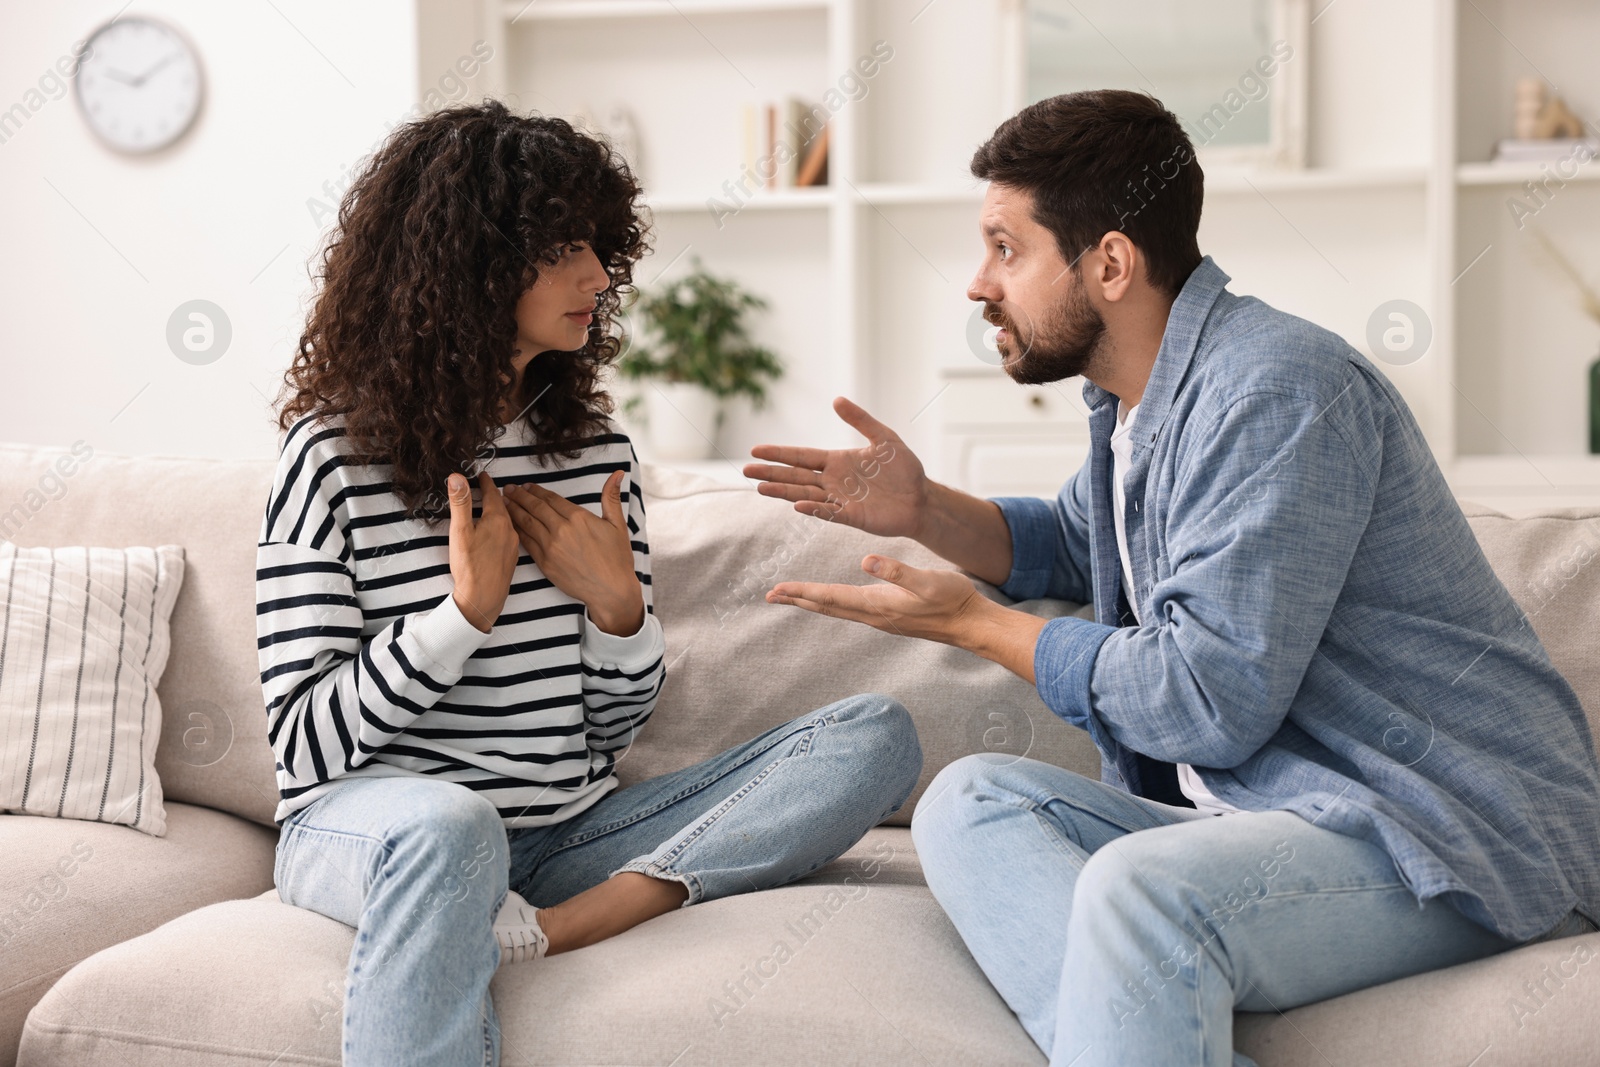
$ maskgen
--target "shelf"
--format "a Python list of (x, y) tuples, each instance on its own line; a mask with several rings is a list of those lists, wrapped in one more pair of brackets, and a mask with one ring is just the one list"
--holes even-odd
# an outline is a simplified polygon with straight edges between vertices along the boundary
[(643, 17), (687, 17), (699, 15), (760, 15), (774, 12), (803, 11), (825, 12), (832, 8), (834, 0), (530, 0), (505, 0), (501, 8), (503, 18), (509, 23), (537, 21), (638, 18)]
[[(872, 205), (976, 205), (982, 202), (985, 190), (936, 185), (871, 183), (856, 184), (849, 195), (857, 195)], [(744, 209), (786, 209), (824, 207), (832, 202), (833, 186), (759, 191), (744, 203)], [(647, 195), (647, 204), (656, 212), (677, 212), (705, 210), (708, 197), (677, 193)], [(729, 202), (724, 196), (714, 193), (708, 195), (724, 203)]]
[(1600, 456), (1577, 454), (1552, 455), (1538, 454), (1526, 456), (1511, 455), (1468, 455), (1458, 457), (1454, 463), (1450, 481), (1459, 487), (1514, 488), (1542, 492), (1576, 489), (1600, 492)]
[[(1262, 192), (1380, 189), (1414, 186), (1420, 190), (1426, 174), (1418, 168), (1387, 171), (1336, 171), (1264, 172), (1256, 175), (1231, 172), (1206, 176), (1206, 193), (1231, 194)], [(900, 183), (862, 183), (853, 188), (867, 202), (876, 206), (921, 205), (977, 205), (983, 202), (984, 189), (932, 184)], [(797, 189), (761, 190), (744, 204), (745, 209), (784, 209), (822, 207), (831, 202), (830, 187), (819, 187), (815, 190)], [(648, 205), (657, 212), (683, 212), (705, 210), (707, 197), (671, 193), (648, 196)]]
[(1205, 194), (1228, 194), (1280, 192), (1356, 190), (1412, 187), (1420, 192), (1425, 186), (1428, 172), (1422, 167), (1347, 169), (1313, 168), (1302, 170), (1267, 170), (1254, 172), (1219, 169), (1205, 174)]
[(741, 204), (723, 197), (720, 190), (701, 196), (684, 193), (646, 195), (645, 204), (655, 213), (687, 213), (709, 211), (708, 201), (713, 200), (733, 208), (735, 213), (747, 210), (780, 210), (826, 208), (833, 200), (831, 187), (819, 186), (770, 190), (759, 190)]
[(1462, 185), (1475, 186), (1519, 186), (1528, 181), (1540, 181), (1552, 177), (1561, 183), (1600, 181), (1600, 167), (1583, 163), (1572, 177), (1565, 177), (1553, 169), (1550, 163), (1543, 164), (1519, 163), (1510, 164), (1494, 163), (1470, 163), (1457, 166), (1456, 174), (1457, 182)]
[(865, 183), (855, 187), (867, 202), (876, 205), (941, 205), (950, 204), (961, 205), (982, 203), (985, 191), (981, 187), (971, 188), (930, 184), (898, 183)]
[[(958, 379), (971, 378), (983, 380), (1011, 380), (1006, 372), (1001, 367), (985, 364), (964, 362), (958, 365), (942, 365), (938, 367), (938, 373), (941, 378), (954, 378)], [(1076, 384), (1081, 379), (1068, 379)]]
[[(1206, 193), (1231, 194), (1280, 191), (1351, 190), (1414, 187), (1420, 191), (1426, 182), (1426, 169), (1419, 167), (1358, 170), (1313, 169), (1294, 171), (1209, 171), (1205, 177)], [(919, 204), (973, 204), (983, 202), (984, 188), (933, 184), (901, 183), (869, 183), (856, 186), (867, 202), (878, 205)]]

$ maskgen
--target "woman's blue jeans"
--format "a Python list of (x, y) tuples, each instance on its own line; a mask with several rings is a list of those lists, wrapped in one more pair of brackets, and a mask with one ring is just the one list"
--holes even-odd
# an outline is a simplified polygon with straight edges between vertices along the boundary
[[(1420, 906), (1383, 849), (1283, 811), (1214, 814), (1152, 802), (1052, 765), (994, 752), (959, 759), (937, 774), (913, 812), (912, 834), (927, 882), (979, 965), (1053, 1067), (1197, 1065), (1255, 1067), (1233, 1048), (1233, 1011), (1273, 1012), (1501, 952), (1516, 945), (1472, 922), (1439, 898)], [(1544, 938), (1589, 933), (1595, 926), (1575, 911)]]
[(689, 904), (790, 883), (835, 859), (907, 800), (921, 771), (922, 752), (906, 709), (889, 697), (867, 693), (840, 701), (776, 727), (696, 765), (612, 792), (584, 812), (558, 825), (506, 830), (492, 803), (460, 784), (410, 777), (350, 779), (283, 822), (274, 877), (281, 899), (357, 928), (347, 972), (343, 1012), (343, 1062), (348, 1065), (498, 1065), (501, 1037), (489, 989), (501, 956), (491, 925), (509, 886), (540, 908), (554, 905), (625, 870), (685, 883)]

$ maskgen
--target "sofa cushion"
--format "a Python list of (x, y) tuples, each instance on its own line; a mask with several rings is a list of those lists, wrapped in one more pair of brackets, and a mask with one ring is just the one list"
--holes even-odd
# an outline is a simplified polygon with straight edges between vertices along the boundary
[(171, 653), (170, 616), (183, 580), (182, 546), (25, 548), (0, 543), (0, 584), (5, 585), (4, 608), (0, 615), (0, 760), (9, 768), (27, 768), (0, 781), (0, 811), (124, 824), (159, 837), (165, 832), (163, 794), (154, 763), (163, 713), (157, 687)]
[[(623, 785), (687, 766), (806, 711), (859, 692), (885, 691), (907, 705), (916, 720), (926, 759), (918, 790), (890, 821), (906, 825), (918, 794), (940, 767), (962, 754), (988, 749), (1029, 755), (1098, 776), (1099, 758), (1086, 736), (1049, 713), (1030, 686), (998, 666), (968, 653), (768, 604), (761, 599), (772, 566), (781, 565), (783, 577), (862, 582), (859, 560), (869, 551), (885, 551), (920, 566), (947, 566), (912, 541), (886, 541), (799, 515), (788, 505), (744, 488), (645, 464), (643, 473), (657, 610), (667, 635), (668, 680), (651, 722), (618, 766)], [(177, 543), (186, 548), (186, 578), (172, 617), (173, 655), (158, 690), (166, 713), (156, 767), (168, 799), (215, 807), (272, 827), (277, 795), (255, 651), (254, 586), (255, 548), (274, 463), (131, 457), (94, 452), (65, 483), (65, 491), (9, 531), (19, 545)], [(18, 498), (50, 471), (64, 449), (0, 445), (0, 500)], [(1050, 618), (1077, 607), (1058, 601), (1035, 601), (1023, 607)]]
[[(273, 755), (265, 740), (265, 716), (255, 648), (254, 585), (255, 548), (274, 467), (271, 461), (226, 461), (120, 456), (93, 450), (86, 460), (79, 450), (75, 472), (60, 482), (64, 488), (30, 515), (0, 514), (8, 535), (20, 546), (57, 546), (91, 543), (109, 547), (175, 544), (185, 547), (185, 579), (169, 623), (173, 651), (158, 688), (164, 716), (155, 765), (167, 800), (198, 804), (237, 814), (270, 826), (277, 801)], [(0, 445), (0, 501), (17, 500), (47, 476), (65, 449)]]
[[(0, 947), (0, 1067), (10, 1067), (28, 1011), (70, 967), (104, 948), (148, 932), (175, 916), (220, 900), (256, 895), (272, 885), (276, 832), (213, 810), (168, 802), (166, 835), (156, 838), (125, 826), (20, 815), (0, 816)], [(92, 1000), (64, 1010), (93, 1011)]]
[(1574, 688), (1588, 715), (1592, 734), (1600, 735), (1600, 508), (1566, 508), (1537, 511), (1515, 517), (1472, 503), (1463, 503), (1463, 508), (1488, 561), (1526, 614), (1556, 666)]
[[(689, 765), (789, 718), (855, 692), (885, 691), (905, 703), (915, 716), (926, 759), (918, 791), (890, 821), (905, 823), (921, 790), (942, 765), (967, 752), (995, 750), (1027, 754), (1098, 778), (1100, 758), (1085, 735), (1050, 714), (1029, 685), (971, 654), (764, 602), (762, 592), (780, 578), (866, 582), (858, 562), (869, 550), (892, 554), (920, 566), (945, 566), (913, 541), (886, 541), (799, 515), (789, 505), (745, 489), (646, 464), (644, 475), (658, 608), (668, 640), (668, 679), (653, 720), (618, 766), (624, 784)], [(38, 511), (6, 522), (4, 532), (22, 546), (184, 544), (187, 576), (172, 618), (173, 655), (159, 688), (166, 716), (156, 766), (168, 799), (218, 808), (271, 826), (277, 797), (255, 656), (254, 549), (275, 463), (126, 457), (96, 452), (85, 462), (80, 451), (75, 472)], [(1589, 545), (1600, 545), (1600, 509), (1569, 509), (1513, 519), (1480, 506), (1464, 505), (1486, 555), (1524, 607), (1592, 718), (1600, 714), (1600, 649), (1590, 635), (1600, 631), (1600, 568), (1587, 564)], [(0, 500), (20, 500), (48, 474), (66, 449), (0, 445)], [(1076, 608), (1061, 601), (1034, 601), (1018, 606), (1047, 618)]]
[[(880, 826), (834, 863), (785, 888), (728, 898), (670, 913), (582, 951), (501, 969), (491, 987), (503, 1033), (503, 1061), (507, 1067), (633, 1063), (896, 1064), (1042, 1064), (1046, 1061), (987, 982), (924, 885), (908, 830)], [(52, 988), (27, 1019), (17, 1064), (149, 1067), (339, 1064), (343, 984), (354, 931), (333, 920), (283, 904), (270, 888), (256, 898), (211, 905), (87, 959)], [(1600, 989), (1588, 972), (1600, 963), (1600, 933), (1519, 948), (1495, 957), (1387, 984), (1279, 1014), (1238, 1014), (1236, 1046), (1264, 1067), (1324, 1067), (1328, 1064), (1402, 1063), (1419, 1067), (1453, 1067), (1474, 1062), (1523, 1067), (1586, 1063), (1600, 1044)], [(605, 1017), (626, 1020), (621, 1026), (595, 1026)]]
[[(891, 695), (906, 706), (915, 721), (924, 756), (922, 775), (910, 798), (887, 822), (906, 826), (920, 794), (937, 771), (964, 754), (988, 750), (1028, 756), (1099, 778), (1100, 757), (1086, 734), (1050, 713), (1033, 687), (998, 664), (964, 651), (764, 601), (764, 592), (783, 579), (868, 584), (877, 582), (860, 569), (861, 558), (874, 551), (926, 569), (952, 566), (910, 539), (886, 539), (796, 513), (789, 503), (760, 495), (752, 488), (647, 465), (647, 523), (655, 582), (655, 606), (666, 636), (667, 679), (651, 722), (617, 768), (625, 784), (677, 770), (789, 719), (856, 693), (872, 691)], [(1044, 618), (1089, 610), (1063, 601), (1035, 600), (1014, 606)], [(1012, 604), (990, 585), (978, 583), (988, 596)]]
[[(676, 1064), (1042, 1064), (1045, 1060), (986, 981), (918, 875), (908, 830), (876, 828), (844, 857), (799, 882), (774, 890), (725, 898), (670, 913), (587, 949), (501, 969), (491, 987), (502, 1029), (502, 1062), (507, 1065)], [(64, 1063), (160, 1067), (340, 1063), (343, 984), (354, 931), (336, 921), (280, 903), (274, 893), (204, 908), (84, 962), (47, 995), (29, 1018), (18, 1062), (25, 1067)], [(95, 1004), (93, 1018), (73, 1008)]]
[(1529, 945), (1484, 959), (1369, 988), (1278, 1014), (1237, 1014), (1235, 1045), (1264, 1067), (1326, 1067), (1330, 1064), (1403, 1064), (1409, 1067), (1552, 1067), (1595, 1063), (1600, 1037), (1600, 932)]

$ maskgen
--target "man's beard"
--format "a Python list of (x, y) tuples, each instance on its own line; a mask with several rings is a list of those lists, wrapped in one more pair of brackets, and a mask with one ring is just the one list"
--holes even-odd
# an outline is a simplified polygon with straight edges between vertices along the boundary
[(1106, 328), (1102, 316), (1093, 308), (1081, 284), (1071, 285), (1065, 302), (1053, 306), (1048, 318), (1035, 324), (1027, 341), (1018, 347), (1019, 334), (1015, 323), (994, 304), (986, 303), (984, 318), (992, 324), (1004, 327), (1007, 338), (996, 345), (1004, 358), (1003, 367), (1015, 383), (1035, 385), (1047, 384), (1084, 374), (1092, 365), (1102, 346)]

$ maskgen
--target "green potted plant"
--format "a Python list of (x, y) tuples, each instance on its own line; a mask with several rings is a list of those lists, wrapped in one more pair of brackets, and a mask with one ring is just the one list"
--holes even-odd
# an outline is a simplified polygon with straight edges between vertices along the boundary
[(709, 274), (694, 256), (690, 273), (672, 284), (641, 296), (631, 317), (638, 327), (617, 366), (621, 378), (646, 384), (644, 391), (626, 401), (623, 408), (632, 415), (642, 404), (654, 458), (668, 461), (710, 458), (724, 417), (726, 402), (734, 397), (747, 396), (757, 411), (767, 406), (767, 384), (782, 377), (783, 366), (773, 351), (750, 342), (744, 318), (748, 311), (766, 308), (767, 300), (743, 290), (735, 282)]

